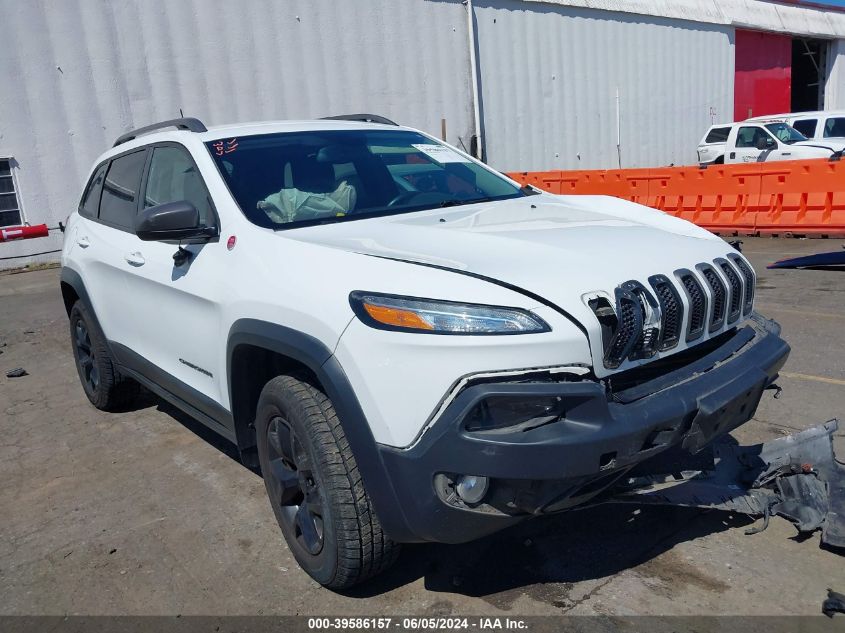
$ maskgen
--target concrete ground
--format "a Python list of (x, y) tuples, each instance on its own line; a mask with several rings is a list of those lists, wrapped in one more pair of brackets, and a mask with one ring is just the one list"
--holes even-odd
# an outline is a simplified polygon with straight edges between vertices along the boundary
[[(406, 547), (395, 569), (377, 580), (344, 596), (322, 589), (297, 568), (274, 522), (261, 479), (238, 462), (230, 448), (173, 408), (154, 399), (138, 410), (119, 414), (100, 413), (89, 405), (78, 382), (69, 347), (67, 321), (58, 292), (58, 270), (0, 276), (0, 387), (0, 614), (331, 614), (335, 615), (440, 614), (818, 614), (828, 586), (845, 592), (845, 557), (819, 548), (819, 535), (799, 540), (788, 522), (775, 518), (766, 532), (746, 537), (747, 518), (697, 510), (608, 506), (529, 522), (495, 536), (464, 546), (415, 545)], [(741, 442), (764, 441), (845, 414), (845, 272), (764, 270), (765, 264), (781, 257), (839, 249), (838, 240), (746, 239), (744, 247), (759, 272), (758, 310), (780, 321), (793, 352), (780, 381), (785, 393), (777, 401), (767, 392), (755, 418), (736, 433)], [(30, 375), (8, 380), (4, 372), (22, 365)]]

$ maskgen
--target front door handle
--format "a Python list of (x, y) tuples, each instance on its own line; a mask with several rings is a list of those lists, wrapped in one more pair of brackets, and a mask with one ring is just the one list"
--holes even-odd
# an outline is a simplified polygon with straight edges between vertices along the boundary
[(125, 255), (126, 262), (133, 266), (141, 266), (145, 264), (145, 260), (140, 252), (134, 252)]
[(77, 244), (82, 248), (86, 248), (90, 246), (90, 242), (88, 237), (86, 236), (82, 236), (77, 238)]

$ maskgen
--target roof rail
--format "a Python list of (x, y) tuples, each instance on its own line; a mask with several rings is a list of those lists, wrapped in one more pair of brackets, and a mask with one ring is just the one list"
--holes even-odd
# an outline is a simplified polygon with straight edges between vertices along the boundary
[(208, 131), (206, 127), (199, 119), (191, 117), (181, 118), (168, 120), (139, 128), (126, 133), (117, 138), (114, 144), (114, 147), (134, 139), (139, 136), (166, 128), (170, 127), (174, 127), (181, 130), (186, 130), (199, 133)]
[(395, 122), (380, 115), (361, 113), (359, 114), (352, 114), (323, 117), (323, 120), (342, 120), (362, 122), (373, 123), (395, 126), (399, 125)]

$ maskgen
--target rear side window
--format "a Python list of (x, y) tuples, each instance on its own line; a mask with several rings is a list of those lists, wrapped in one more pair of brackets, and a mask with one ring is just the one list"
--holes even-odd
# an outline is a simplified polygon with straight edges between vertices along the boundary
[(79, 211), (81, 215), (91, 218), (97, 218), (103, 181), (104, 179), (107, 165), (102, 165), (96, 171), (89, 182), (79, 206)]
[(831, 117), (825, 122), (824, 137), (845, 137), (845, 117)]
[(709, 131), (705, 139), (705, 143), (723, 143), (727, 142), (730, 130), (730, 127), (721, 127), (719, 128), (714, 128)]
[(112, 161), (103, 184), (99, 216), (100, 220), (115, 227), (130, 231), (134, 230), (134, 224), (137, 207), (138, 192), (146, 156), (146, 150), (141, 150), (120, 157)]
[(201, 176), (191, 158), (184, 150), (170, 146), (154, 148), (145, 193), (144, 208), (171, 202), (186, 201), (191, 202), (198, 211), (201, 223), (207, 225), (214, 218), (208, 193)]
[(811, 138), (815, 135), (815, 131), (817, 123), (817, 119), (803, 119), (805, 120), (795, 121), (791, 126), (800, 132), (800, 133), (809, 138)]

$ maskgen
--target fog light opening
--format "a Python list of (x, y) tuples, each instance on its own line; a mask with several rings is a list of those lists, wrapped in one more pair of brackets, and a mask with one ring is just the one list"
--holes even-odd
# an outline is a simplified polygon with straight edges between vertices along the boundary
[(486, 476), (466, 475), (460, 475), (457, 479), (456, 490), (457, 494), (465, 503), (472, 504), (477, 504), (483, 499), (487, 492), (489, 487), (489, 481)]

